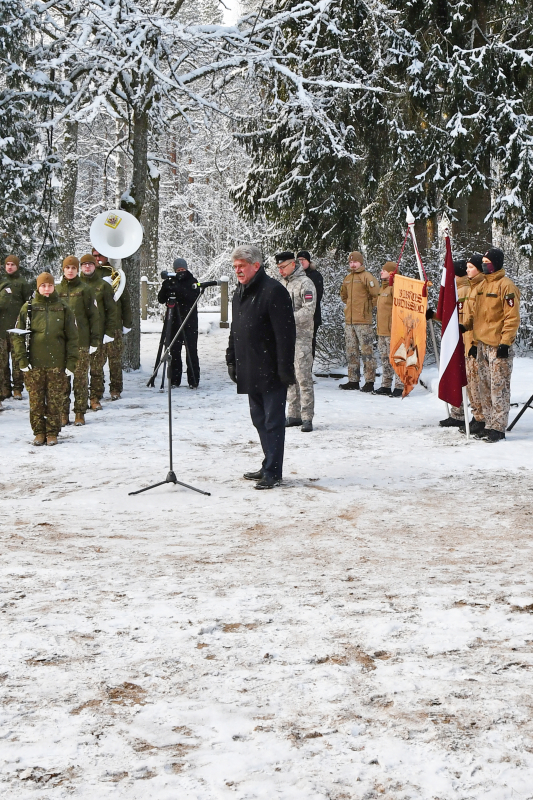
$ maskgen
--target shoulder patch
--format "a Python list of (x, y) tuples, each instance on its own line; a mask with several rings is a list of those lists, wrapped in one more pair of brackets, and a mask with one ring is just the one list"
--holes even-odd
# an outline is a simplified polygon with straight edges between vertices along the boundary
[(307, 303), (308, 302), (313, 300), (313, 292), (312, 292), (308, 290), (304, 292), (304, 299)]
[(515, 302), (514, 297), (515, 296), (508, 296), (505, 298), (509, 307), (514, 307)]
[(375, 285), (373, 280), (372, 279), (369, 283), (370, 287), (374, 287), (374, 285)]

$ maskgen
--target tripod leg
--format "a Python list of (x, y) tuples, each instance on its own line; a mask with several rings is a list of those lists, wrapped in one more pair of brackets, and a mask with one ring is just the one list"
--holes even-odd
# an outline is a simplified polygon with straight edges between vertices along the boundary
[(161, 357), (167, 336), (167, 326), (169, 313), (169, 309), (167, 305), (165, 313), (163, 328), (161, 334), (154, 368), (153, 373), (150, 379), (147, 383), (147, 387), (153, 388), (155, 384), (155, 376), (160, 366), (161, 362)]
[(533, 401), (533, 394), (529, 399), (515, 418), (507, 428), (507, 431), (511, 431), (514, 426), (519, 420)]

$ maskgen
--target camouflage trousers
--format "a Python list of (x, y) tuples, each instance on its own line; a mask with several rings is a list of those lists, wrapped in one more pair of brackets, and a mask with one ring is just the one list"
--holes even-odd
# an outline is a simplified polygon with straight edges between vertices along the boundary
[(122, 356), (123, 350), (123, 335), (121, 329), (116, 329), (114, 336), (114, 341), (104, 345), (105, 353), (104, 365), (107, 358), (109, 367), (109, 388), (111, 394), (120, 394), (123, 390)]
[(313, 365), (312, 343), (313, 331), (304, 336), (297, 335), (295, 347), (295, 367), (296, 383), (288, 387), (287, 396), (287, 416), (304, 420), (312, 421), (314, 414), (314, 393), (312, 369)]
[(496, 358), (497, 347), (490, 346), (479, 341), (477, 358), (479, 378), (479, 386), (482, 409), (487, 429), (505, 432), (508, 422), (510, 406), (510, 386), (514, 355), (514, 349), (510, 348), (508, 358)]
[(26, 387), (29, 393), (30, 409), (30, 422), (34, 435), (43, 434), (57, 436), (61, 429), (61, 411), (64, 398), (65, 382), (65, 374), (63, 369), (57, 368), (53, 369), (32, 369), (24, 374)]
[(480, 421), (484, 420), (481, 399), (479, 379), (479, 371), (477, 359), (467, 355), (466, 360), (466, 368), (468, 384), (467, 388), (472, 414), (476, 421)]
[(70, 409), (71, 384), (73, 383), (74, 401), (74, 412), (77, 413), (85, 414), (88, 405), (89, 363), (89, 348), (79, 347), (78, 352), (78, 358), (73, 381), (70, 377), (65, 375), (65, 391), (62, 412), (68, 416)]
[(390, 336), (384, 336), (378, 335), (378, 349), (380, 357), (382, 369), (382, 379), (381, 386), (385, 388), (391, 388), (394, 378), (395, 388), (403, 389), (403, 384), (394, 370), (390, 362), (389, 356), (390, 354)]
[(460, 406), (456, 407), (450, 404), (450, 416), (454, 419), (464, 421), (464, 406), (463, 401)]
[[(12, 387), (14, 391), (22, 392), (24, 387), (24, 381), (23, 374), (18, 365), (14, 352), (13, 343), (15, 334), (6, 333), (6, 340), (0, 340), (0, 399), (3, 397), (10, 397), (12, 393)], [(11, 354), (11, 370), (9, 363), (9, 357)]]
[(360, 359), (362, 357), (365, 382), (373, 383), (375, 379), (376, 367), (376, 363), (373, 352), (373, 329), (371, 324), (345, 324), (346, 351), (348, 366), (348, 377), (350, 382), (360, 382)]
[(106, 345), (100, 344), (97, 350), (89, 356), (90, 366), (90, 400), (100, 400), (104, 394), (104, 366), (106, 358)]

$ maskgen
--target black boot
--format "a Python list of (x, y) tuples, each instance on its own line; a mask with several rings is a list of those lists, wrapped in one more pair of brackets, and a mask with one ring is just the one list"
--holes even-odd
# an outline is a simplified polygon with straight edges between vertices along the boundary
[(285, 427), (289, 427), (298, 426), (302, 425), (302, 421), (300, 418), (288, 417), (287, 416), (285, 423)]
[(304, 432), (311, 432), (313, 431), (313, 427), (312, 422), (311, 420), (304, 420), (301, 427), (301, 431)]
[(340, 389), (347, 390), (359, 390), (360, 387), (359, 382), (353, 382), (349, 381), (346, 383), (338, 385)]
[(391, 393), (390, 397), (396, 398), (404, 396), (403, 395), (403, 390), (399, 388), (395, 388)]
[(491, 443), (495, 443), (505, 439), (505, 432), (502, 432), (491, 429), (489, 429), (484, 437), (483, 436), (484, 441)]
[(465, 425), (463, 420), (458, 420), (451, 417), (446, 418), (446, 419), (439, 421), (439, 426), (444, 427), (455, 427), (459, 428)]
[(274, 478), (265, 476), (260, 479), (256, 484), (254, 488), (260, 490), (267, 489), (271, 489), (281, 485), (281, 478)]
[(366, 382), (362, 388), (361, 387), (361, 392), (370, 393), (374, 392), (374, 383), (372, 382)]
[[(472, 419), (469, 426), (470, 434), (474, 435), (483, 431), (485, 427), (485, 421), (479, 421)], [(462, 425), (459, 429), (460, 433), (466, 434), (466, 426)]]
[(248, 480), (252, 480), (256, 481), (261, 480), (263, 476), (263, 472), (261, 468), (260, 470), (259, 470), (255, 472), (250, 472), (244, 473), (243, 477)]
[(382, 386), (378, 389), (373, 391), (373, 394), (378, 395), (382, 395), (391, 396), (391, 387), (386, 387)]

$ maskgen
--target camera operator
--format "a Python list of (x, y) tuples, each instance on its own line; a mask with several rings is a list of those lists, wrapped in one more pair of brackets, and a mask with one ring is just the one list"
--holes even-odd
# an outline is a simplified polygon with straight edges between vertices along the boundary
[[(197, 280), (187, 268), (187, 262), (182, 258), (176, 258), (173, 265), (176, 274), (164, 280), (158, 294), (158, 302), (167, 304), (167, 314), (173, 307), (171, 338), (175, 336), (194, 303), (200, 292), (195, 286)], [(172, 365), (170, 380), (173, 387), (177, 387), (181, 384), (182, 370), (181, 346), (185, 343), (187, 370), (187, 378), (189, 387), (195, 389), (199, 386), (200, 370), (197, 350), (198, 328), (198, 313), (196, 307), (188, 320), (182, 332), (171, 349)]]

